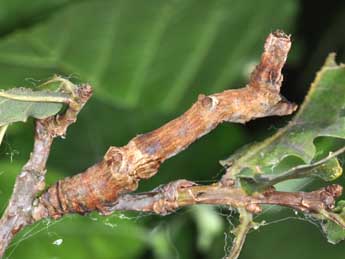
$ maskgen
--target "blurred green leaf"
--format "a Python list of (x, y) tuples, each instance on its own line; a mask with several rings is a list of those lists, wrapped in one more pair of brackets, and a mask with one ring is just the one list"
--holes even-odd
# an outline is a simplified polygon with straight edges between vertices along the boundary
[[(112, 1), (87, 1), (66, 6), (50, 18), (31, 29), (20, 31), (0, 41), (0, 68), (3, 73), (0, 83), (7, 85), (19, 84), (23, 78), (31, 78), (42, 79), (50, 76), (53, 71), (68, 75), (77, 75), (81, 80), (90, 82), (94, 85), (96, 96), (107, 102), (128, 107), (138, 106), (153, 110), (174, 110), (182, 104), (190, 104), (198, 93), (202, 91), (211, 92), (218, 91), (228, 87), (243, 78), (243, 69), (260, 55), (264, 38), (274, 27), (287, 29), (296, 11), (296, 0), (290, 0), (279, 3), (273, 0), (264, 0), (258, 5), (253, 5), (251, 0), (182, 1), (178, 0), (161, 1), (151, 0), (142, 2), (131, 0), (116, 0)], [(279, 7), (279, 15), (271, 15)]]
[(201, 251), (206, 252), (210, 249), (212, 244), (217, 236), (222, 233), (224, 228), (223, 223), (222, 217), (218, 214), (214, 207), (210, 206), (206, 206), (200, 205), (202, 206), (195, 206), (192, 212), (197, 226), (198, 232), (197, 241), (198, 249)]
[(137, 258), (147, 246), (148, 242), (145, 238), (147, 233), (144, 227), (132, 221), (124, 220), (114, 216), (107, 220), (94, 215), (85, 217), (79, 216), (67, 216), (63, 219), (59, 221), (50, 223), (49, 221), (38, 223), (25, 229), (21, 234), (17, 236), (7, 251), (7, 255), (11, 258), (70, 258), (72, 254), (74, 258), (125, 258)]
[(172, 226), (164, 225), (163, 226), (159, 226), (154, 228), (151, 232), (149, 237), (152, 248), (155, 258), (159, 259), (162, 258), (171, 259), (176, 257), (176, 252), (171, 242), (171, 238), (169, 234), (169, 230)]
[[(295, 156), (301, 158), (305, 164), (310, 164), (315, 156), (316, 149), (313, 143), (316, 137), (323, 136), (345, 138), (345, 94), (345, 66), (335, 64), (334, 55), (330, 55), (327, 60), (324, 66), (318, 74), (304, 102), (299, 111), (286, 127), (278, 131), (276, 134), (262, 142), (248, 147), (234, 155), (235, 161), (232, 156), (224, 163), (229, 165), (228, 174), (246, 178), (251, 178), (258, 182), (264, 182), (268, 185), (272, 183), (276, 183), (276, 179), (284, 180), (296, 177), (300, 177), (298, 169), (292, 175), (288, 170), (286, 173), (276, 170), (278, 164), (285, 158), (289, 156)], [(332, 174), (338, 170), (332, 170), (339, 168), (339, 164), (331, 161), (336, 168), (328, 168), (328, 173)], [(305, 177), (305, 172), (302, 172)]]
[(23, 1), (21, 0), (2, 0), (0, 3), (0, 35), (10, 32), (21, 27), (26, 27), (36, 23), (40, 21), (67, 4), (78, 0), (48, 0), (50, 1), (42, 0)]

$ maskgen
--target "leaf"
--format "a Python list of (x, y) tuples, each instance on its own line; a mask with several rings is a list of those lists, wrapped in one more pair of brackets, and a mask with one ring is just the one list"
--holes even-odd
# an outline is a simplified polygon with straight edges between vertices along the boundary
[(28, 118), (28, 117), (32, 117), (40, 119), (53, 115), (59, 112), (63, 106), (63, 104), (69, 100), (69, 95), (62, 93), (43, 90), (44, 91), (33, 91), (28, 88), (14, 88), (7, 91), (0, 91), (0, 126), (7, 125), (14, 122), (23, 121), (25, 122)]
[[(336, 244), (343, 240), (345, 240), (345, 228), (344, 228), (338, 224), (330, 220), (326, 220), (328, 221), (322, 223), (322, 229), (326, 235), (328, 242), (333, 243), (331, 244)], [(345, 223), (345, 200), (342, 200), (338, 202), (337, 206), (334, 210), (334, 212), (336, 212), (343, 220)]]
[(45, 18), (52, 13), (56, 12), (60, 8), (73, 1), (71, 0), (53, 0), (49, 1), (41, 0), (33, 0), (28, 2), (20, 0), (2, 0), (0, 3), (0, 10), (2, 10), (0, 18), (0, 34), (2, 35), (10, 32), (21, 27), (26, 27), (35, 23), (36, 23)]
[[(15, 238), (7, 253), (10, 258), (70, 258), (71, 254), (75, 258), (138, 258), (144, 250), (150, 248), (148, 242), (145, 238), (149, 232), (142, 226), (134, 221), (124, 220), (119, 217), (119, 215), (115, 215), (108, 219), (93, 215), (89, 216), (66, 216), (66, 219), (56, 222), (41, 222), (27, 228)], [(63, 241), (60, 246), (56, 246), (54, 242), (60, 239)]]
[(334, 158), (313, 168), (309, 168), (305, 171), (306, 173), (301, 175), (301, 177), (310, 175), (321, 178), (323, 180), (328, 182), (333, 181), (339, 178), (342, 174), (342, 168), (340, 164), (338, 159)]
[(297, 166), (293, 167), (287, 171), (283, 170), (281, 174), (273, 175), (256, 175), (255, 178), (256, 183), (260, 183), (264, 186), (270, 185), (284, 181), (290, 179), (295, 179), (302, 178), (310, 176), (317, 177), (327, 182), (336, 180), (338, 178), (342, 175), (343, 170), (337, 158), (334, 158), (338, 155), (345, 152), (345, 147), (331, 154), (325, 158), (317, 161), (317, 162), (310, 164), (304, 164)]
[[(226, 176), (231, 176), (251, 178), (255, 181), (266, 181), (267, 185), (273, 184), (280, 181), (296, 177), (299, 177), (298, 170), (293, 174), (276, 170), (279, 163), (285, 158), (292, 156), (300, 158), (305, 163), (310, 165), (315, 155), (316, 149), (313, 142), (317, 137), (323, 136), (341, 138), (345, 138), (345, 66), (336, 64), (334, 59), (335, 55), (331, 53), (322, 69), (318, 73), (304, 102), (298, 112), (286, 127), (281, 129), (271, 137), (260, 143), (250, 146), (234, 155), (236, 159), (230, 158), (222, 164), (228, 164), (229, 169)], [(327, 167), (330, 172), (334, 169)], [(338, 169), (340, 165), (334, 164)], [(328, 163), (336, 163), (332, 161)]]
[(176, 247), (172, 247), (171, 237), (169, 231), (170, 226), (167, 225), (163, 226), (159, 226), (158, 224), (158, 226), (154, 228), (150, 234), (149, 238), (153, 252), (154, 256), (153, 258), (174, 258), (174, 256), (176, 252)]
[(198, 250), (205, 252), (209, 251), (213, 243), (217, 236), (218, 236), (223, 232), (224, 228), (222, 218), (218, 214), (214, 207), (210, 206), (204, 206), (200, 205), (202, 206), (197, 206), (193, 209), (192, 213), (196, 223), (198, 232), (197, 239)]
[[(3, 75), (0, 84), (22, 84), (22, 78), (31, 78), (40, 79), (48, 77), (57, 72), (68, 76), (75, 75), (83, 81), (89, 81), (95, 88), (95, 96), (108, 103), (126, 107), (144, 107), (153, 111), (173, 111), (184, 108), (181, 104), (190, 105), (200, 92), (212, 93), (227, 88), (245, 78), (244, 68), (259, 58), (264, 37), (274, 28), (289, 30), (297, 10), (297, 0), (288, 0), (278, 4), (275, 0), (262, 0), (258, 6), (254, 6), (251, 0), (217, 0), (213, 1), (179, 0), (160, 1), (156, 0), (141, 1), (127, 0), (114, 0), (112, 1), (84, 1), (67, 5), (44, 22), (35, 27), (15, 33), (0, 42), (0, 69)], [(272, 15), (279, 7), (279, 15)]]
[[(332, 244), (336, 244), (344, 240), (345, 238), (345, 229), (340, 226), (337, 224), (331, 221), (327, 221), (327, 222), (323, 227), (323, 231), (325, 232), (328, 242)], [(343, 216), (345, 220), (345, 215), (343, 215)]]

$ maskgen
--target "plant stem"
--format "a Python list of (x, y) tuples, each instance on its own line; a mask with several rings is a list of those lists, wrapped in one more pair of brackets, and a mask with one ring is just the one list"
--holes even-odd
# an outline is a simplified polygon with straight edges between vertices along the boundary
[(248, 212), (245, 209), (241, 208), (238, 210), (240, 214), (240, 224), (232, 232), (235, 236), (230, 252), (226, 259), (237, 259), (239, 256), (245, 241), (247, 235), (249, 231), (253, 226), (252, 222), (253, 218), (252, 219), (252, 214)]

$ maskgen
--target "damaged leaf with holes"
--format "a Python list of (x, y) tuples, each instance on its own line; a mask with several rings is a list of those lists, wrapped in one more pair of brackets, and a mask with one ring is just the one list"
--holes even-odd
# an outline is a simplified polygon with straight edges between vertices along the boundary
[[(309, 176), (317, 176), (327, 180), (333, 180), (341, 175), (342, 170), (336, 158), (333, 158), (324, 165), (317, 167), (313, 167), (314, 159), (316, 152), (314, 141), (317, 137), (324, 136), (345, 139), (345, 65), (337, 65), (335, 61), (335, 55), (331, 54), (327, 59), (324, 65), (317, 75), (304, 102), (297, 113), (287, 126), (281, 129), (271, 137), (259, 143), (247, 147), (232, 156), (221, 163), (228, 168), (225, 178), (237, 178), (250, 179), (250, 181), (260, 185), (271, 185), (284, 180)], [(280, 163), (289, 156), (294, 156), (299, 158), (307, 165), (311, 165), (310, 168), (306, 167), (304, 171), (297, 170), (292, 172), (277, 170)]]

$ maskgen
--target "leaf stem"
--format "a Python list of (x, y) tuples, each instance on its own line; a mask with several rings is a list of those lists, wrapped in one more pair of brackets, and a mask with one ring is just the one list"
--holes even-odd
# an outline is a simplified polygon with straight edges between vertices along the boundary
[(4, 91), (0, 91), (0, 97), (1, 97), (13, 100), (29, 102), (45, 102), (64, 103), (69, 103), (71, 100), (72, 99), (68, 97), (58, 96), (32, 96), (20, 95), (9, 93)]
[(287, 171), (279, 175), (264, 175), (257, 179), (255, 180), (262, 182), (266, 182), (265, 186), (266, 185), (273, 185), (280, 182), (288, 179), (292, 179), (301, 178), (309, 176), (309, 172), (313, 169), (336, 157), (345, 152), (345, 146), (333, 152), (330, 152), (328, 156), (322, 159), (310, 164), (299, 165), (294, 167)]
[(322, 210), (318, 213), (323, 216), (331, 221), (332, 221), (340, 226), (345, 229), (345, 221), (339, 214), (335, 213), (334, 213), (326, 210)]
[(238, 210), (240, 214), (240, 223), (232, 233), (236, 236), (233, 242), (232, 247), (229, 254), (226, 258), (227, 259), (237, 259), (239, 256), (245, 241), (247, 235), (249, 231), (253, 226), (252, 221), (252, 214), (248, 212), (247, 211), (246, 209), (242, 208), (238, 209)]

